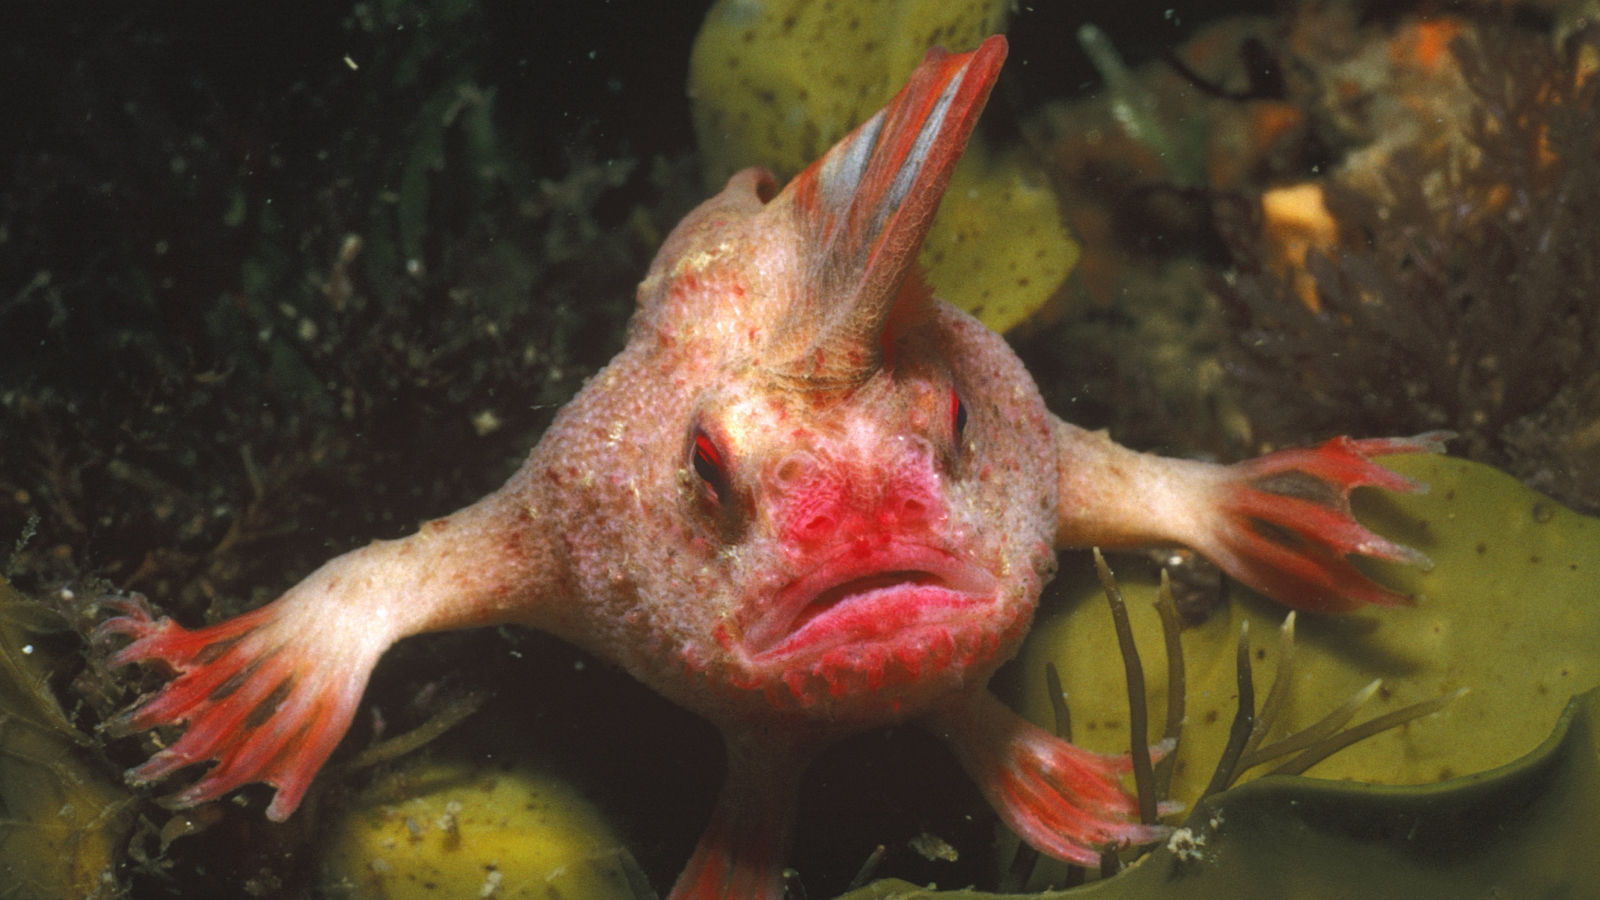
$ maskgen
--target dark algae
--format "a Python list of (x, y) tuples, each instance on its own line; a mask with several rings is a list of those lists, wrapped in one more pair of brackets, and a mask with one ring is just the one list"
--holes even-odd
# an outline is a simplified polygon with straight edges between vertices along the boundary
[(1260, 440), (1292, 444), (1351, 428), (1364, 433), (1406, 433), (1444, 427), (1461, 434), (1456, 452), (1504, 468), (1576, 509), (1600, 510), (1600, 322), (1600, 82), (1594, 74), (1600, 31), (1590, 25), (1560, 41), (1491, 20), (1450, 44), (1473, 104), (1463, 142), (1433, 149), (1409, 148), (1391, 157), (1377, 191), (1326, 179), (1326, 203), (1341, 232), (1337, 247), (1307, 255), (1306, 268), (1315, 280), (1320, 310), (1300, 302), (1291, 283), (1267, 262), (1260, 223), (1247, 205), (1226, 207), (1220, 221), (1235, 255), (1236, 272), (1220, 291), (1228, 321), (1223, 355)]

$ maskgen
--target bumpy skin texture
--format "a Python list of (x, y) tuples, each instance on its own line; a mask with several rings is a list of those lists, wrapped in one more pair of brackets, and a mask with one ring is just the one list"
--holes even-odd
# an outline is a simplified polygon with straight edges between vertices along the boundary
[(379, 542), (330, 561), (269, 607), (193, 633), (133, 602), (103, 630), (134, 638), (116, 660), (161, 663), (176, 674), (162, 692), (111, 724), (116, 733), (187, 721), (185, 736), (130, 774), (141, 782), (211, 759), (218, 765), (168, 801), (180, 807), (210, 800), (253, 780), (278, 786), (268, 817), (289, 816), (349, 724), (373, 664), (396, 639), (427, 631), (514, 622), (546, 630), (616, 663), (662, 694), (718, 724), (728, 740), (729, 773), (715, 815), (671, 898), (778, 898), (799, 772), (818, 748), (848, 732), (913, 720), (944, 737), (1006, 821), (1044, 852), (1092, 865), (1103, 847), (1158, 839), (1161, 826), (1130, 822), (1137, 805), (1118, 783), (1128, 759), (1088, 754), (1025, 723), (986, 692), (988, 677), (1017, 650), (1059, 547), (1181, 541), (1204, 550), (1244, 581), (1311, 609), (1405, 600), (1365, 580), (1343, 558), (1350, 551), (1416, 561), (1415, 554), (1370, 535), (1348, 516), (1351, 486), (1412, 487), (1366, 459), (1371, 453), (1437, 449), (1437, 435), (1409, 441), (1335, 442), (1226, 468), (1137, 454), (1054, 418), (1008, 345), (972, 318), (931, 296), (913, 267), (926, 228), (1006, 52), (998, 36), (968, 55), (933, 50), (898, 97), (777, 194), (764, 171), (746, 170), (683, 221), (665, 243), (641, 287), (627, 346), (560, 414), (520, 471), (497, 492), (401, 541)]

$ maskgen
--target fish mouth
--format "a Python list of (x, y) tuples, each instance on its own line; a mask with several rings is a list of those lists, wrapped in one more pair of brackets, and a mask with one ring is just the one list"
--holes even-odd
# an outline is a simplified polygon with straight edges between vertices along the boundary
[(943, 550), (920, 544), (893, 542), (874, 548), (844, 547), (830, 555), (814, 568), (789, 583), (761, 604), (764, 610), (744, 629), (742, 644), (755, 659), (768, 659), (824, 650), (846, 643), (882, 640), (913, 628), (939, 625), (958, 617), (970, 617), (973, 608), (994, 601), (999, 580), (985, 569)]

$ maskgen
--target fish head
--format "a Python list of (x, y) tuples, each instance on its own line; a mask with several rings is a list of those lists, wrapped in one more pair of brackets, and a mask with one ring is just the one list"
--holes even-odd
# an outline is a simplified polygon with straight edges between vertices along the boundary
[(830, 723), (868, 723), (912, 715), (955, 688), (984, 680), (1014, 651), (1027, 627), (1040, 587), (1053, 569), (1054, 468), (1046, 414), (1032, 382), (1003, 341), (971, 318), (934, 298), (915, 259), (938, 204), (1005, 55), (1004, 38), (994, 37), (969, 54), (931, 51), (904, 91), (781, 190), (762, 169), (746, 170), (683, 222), (664, 247), (647, 281), (637, 326), (702, 349), (683, 353), (673, 371), (696, 385), (679, 447), (678, 500), (703, 549), (690, 610), (674, 610), (677, 631), (699, 633), (680, 649), (690, 668), (730, 694), (787, 714), (796, 710)]

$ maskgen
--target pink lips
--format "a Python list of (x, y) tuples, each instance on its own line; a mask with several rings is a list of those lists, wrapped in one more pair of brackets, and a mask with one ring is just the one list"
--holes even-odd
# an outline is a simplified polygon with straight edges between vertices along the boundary
[(785, 655), (805, 649), (822, 649), (853, 640), (872, 640), (912, 626), (931, 624), (993, 598), (998, 580), (985, 570), (941, 550), (919, 544), (892, 542), (868, 548), (849, 546), (839, 549), (809, 572), (782, 588), (764, 604), (765, 608), (745, 630), (743, 643), (754, 655)]

